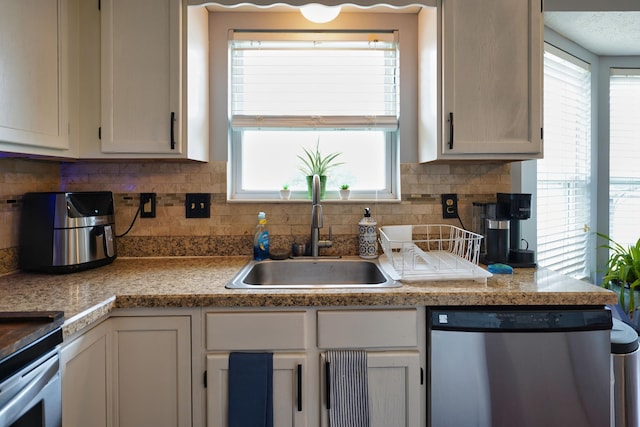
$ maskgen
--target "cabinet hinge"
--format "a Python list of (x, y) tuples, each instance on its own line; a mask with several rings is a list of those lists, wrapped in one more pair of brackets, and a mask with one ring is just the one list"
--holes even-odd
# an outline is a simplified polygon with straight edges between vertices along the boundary
[(203, 380), (204, 388), (207, 388), (207, 383), (208, 385), (207, 378), (207, 371), (205, 371), (203, 376)]
[(99, 127), (98, 132), (98, 137), (101, 141), (101, 127)]
[(544, 139), (543, 128), (541, 128), (540, 138), (543, 142)]
[(544, 0), (540, 0), (541, 13), (544, 12)]
[(420, 369), (420, 384), (423, 385), (424, 385), (424, 371), (422, 367)]
[(101, 0), (98, 0), (98, 9), (100, 12), (101, 8)]

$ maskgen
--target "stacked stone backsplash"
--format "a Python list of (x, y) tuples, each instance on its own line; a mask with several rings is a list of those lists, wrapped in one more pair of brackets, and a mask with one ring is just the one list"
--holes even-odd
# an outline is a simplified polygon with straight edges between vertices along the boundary
[[(0, 193), (6, 202), (2, 209), (0, 260), (4, 259), (1, 253), (11, 253), (9, 261), (0, 261), (0, 273), (16, 268), (17, 231), (21, 195), (27, 191), (84, 191), (105, 190), (114, 192), (116, 216), (116, 230), (119, 235), (128, 229), (136, 213), (140, 192), (153, 192), (157, 194), (156, 218), (138, 218), (128, 234), (118, 239), (118, 255), (124, 257), (171, 256), (251, 255), (253, 235), (258, 211), (266, 211), (273, 247), (289, 248), (292, 243), (307, 240), (310, 230), (310, 203), (274, 201), (270, 202), (226, 202), (226, 162), (194, 163), (137, 161), (54, 163), (0, 159)], [(443, 220), (440, 194), (457, 192), (461, 222), (469, 229), (472, 225), (472, 201), (493, 201), (496, 192), (508, 192), (510, 188), (510, 164), (499, 163), (401, 164), (401, 202), (323, 202), (324, 226), (321, 238), (326, 238), (332, 225), (334, 247), (322, 250), (322, 254), (357, 255), (357, 225), (365, 207), (369, 207), (379, 225), (444, 223), (460, 225), (459, 220)], [(211, 217), (204, 219), (185, 219), (185, 193), (208, 193), (211, 197)], [(20, 172), (5, 172), (5, 165)], [(30, 185), (12, 186), (15, 181)], [(27, 177), (17, 176), (26, 171)]]

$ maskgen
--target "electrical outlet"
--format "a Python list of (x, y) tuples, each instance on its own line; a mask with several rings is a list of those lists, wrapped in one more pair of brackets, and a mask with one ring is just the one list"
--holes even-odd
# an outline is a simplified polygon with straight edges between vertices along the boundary
[(210, 194), (206, 193), (186, 193), (185, 206), (186, 210), (185, 214), (186, 218), (210, 218)]
[(453, 193), (451, 194), (442, 194), (441, 197), (443, 212), (443, 218), (447, 219), (450, 218), (458, 218), (457, 193)]
[(140, 218), (156, 218), (156, 193), (140, 193)]

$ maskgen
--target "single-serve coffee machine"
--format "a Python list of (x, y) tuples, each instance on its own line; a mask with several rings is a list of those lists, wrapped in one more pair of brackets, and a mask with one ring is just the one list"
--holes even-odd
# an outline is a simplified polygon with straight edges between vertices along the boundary
[(484, 236), (484, 241), (481, 247), (480, 261), (484, 264), (501, 263), (507, 264), (513, 267), (536, 267), (534, 251), (528, 249), (528, 243), (521, 236), (521, 221), (531, 218), (531, 194), (519, 193), (496, 193), (496, 203), (474, 203), (474, 231)]

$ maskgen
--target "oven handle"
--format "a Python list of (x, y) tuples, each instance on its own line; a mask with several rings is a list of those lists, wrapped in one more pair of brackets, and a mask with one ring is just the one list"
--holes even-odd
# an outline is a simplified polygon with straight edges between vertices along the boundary
[(17, 421), (29, 404), (59, 372), (59, 359), (56, 355), (35, 369), (42, 371), (34, 378), (15, 396), (0, 409), (0, 426), (9, 426)]

